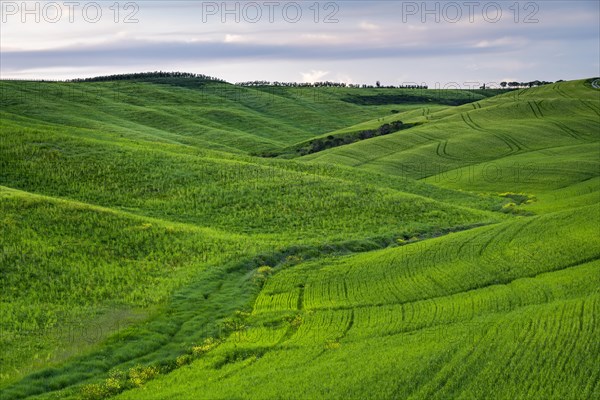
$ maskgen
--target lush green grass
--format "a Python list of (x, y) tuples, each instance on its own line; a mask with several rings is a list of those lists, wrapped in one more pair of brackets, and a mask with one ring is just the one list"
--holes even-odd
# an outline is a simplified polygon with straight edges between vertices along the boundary
[(383, 235), (494, 220), (495, 216), (452, 206), (422, 197), (339, 178), (321, 173), (318, 167), (284, 168), (255, 159), (217, 158), (216, 154), (188, 151), (179, 147), (126, 143), (115, 144), (64, 132), (21, 128), (3, 120), (3, 130), (6, 134), (1, 144), (5, 158), (0, 178), (9, 187), (52, 196), (59, 196), (158, 218), (194, 224), (224, 231), (271, 236), (274, 241), (321, 240), (332, 238), (342, 240), (362, 238), (367, 231), (372, 235)]
[(600, 212), (594, 207), (509, 222), (406, 246), (337, 259), (325, 259), (285, 269), (268, 280), (256, 301), (252, 312), (228, 340), (192, 364), (124, 395), (123, 398), (199, 397), (230, 398), (276, 397), (292, 385), (297, 398), (393, 397), (410, 398), (486, 397), (492, 387), (496, 398), (532, 397), (571, 398), (591, 398), (599, 393), (598, 383), (583, 370), (597, 374), (596, 357), (600, 348), (596, 339), (600, 326), (596, 318), (600, 299), (600, 240), (596, 234)]
[[(341, 164), (398, 175), (405, 175), (418, 179), (443, 174), (448, 176), (445, 180), (460, 179), (461, 173), (458, 169), (472, 166), (487, 169), (484, 178), (477, 170), (472, 187), (477, 187), (484, 180), (496, 179), (494, 162), (505, 159), (509, 156), (518, 156), (537, 151), (554, 152), (570, 146), (585, 146), (592, 151), (598, 147), (597, 125), (600, 112), (600, 101), (597, 90), (589, 89), (583, 81), (556, 84), (549, 87), (516, 91), (456, 108), (449, 108), (422, 116), (412, 112), (396, 116), (406, 122), (427, 122), (419, 127), (366, 141), (305, 156), (304, 160)], [(514, 178), (519, 171), (514, 168), (501, 176)], [(519, 160), (527, 163), (527, 155)], [(459, 185), (465, 184), (463, 178)]]
[[(2, 222), (0, 229), (3, 239), (1, 284), (3, 291), (1, 316), (3, 337), (2, 350), (4, 357), (4, 378), (28, 370), (30, 360), (38, 364), (41, 357), (48, 361), (62, 358), (59, 344), (79, 345), (104, 339), (108, 331), (124, 328), (136, 311), (145, 310), (144, 314), (166, 301), (174, 289), (211, 265), (225, 263), (236, 254), (253, 250), (256, 246), (248, 236), (221, 233), (187, 224), (164, 222), (76, 202), (53, 199), (0, 187)], [(44, 336), (52, 336), (54, 340), (46, 341)], [(111, 321), (112, 313), (117, 320)]]
[[(0, 82), (0, 155), (1, 387), (1, 398), (294, 398), (594, 398), (600, 396), (598, 357), (600, 183), (599, 134), (600, 93), (581, 80), (488, 97), (492, 92), (343, 89), (240, 88), (220, 83), (193, 84), (170, 79), (141, 82), (54, 83)], [(397, 120), (421, 124), (408, 130), (316, 153), (296, 160), (261, 159), (248, 154), (291, 148), (316, 137), (351, 134)]]
[[(207, 148), (246, 153), (275, 150), (318, 135), (387, 114), (392, 110), (413, 109), (418, 102), (399, 104), (392, 103), (365, 107), (345, 101), (349, 96), (356, 98), (370, 97), (382, 93), (409, 93), (413, 90), (367, 89), (358, 91), (344, 88), (248, 88), (218, 83), (208, 83), (201, 86), (181, 86), (176, 79), (162, 79), (164, 84), (141, 82), (60, 83), (0, 81), (0, 104), (3, 112), (2, 119), (10, 119), (14, 116), (20, 117), (20, 124), (58, 124), (61, 128), (88, 129), (102, 130), (103, 134), (165, 143), (179, 143), (203, 149)], [(459, 90), (443, 91), (427, 91), (421, 96), (433, 105), (449, 100), (467, 102), (483, 99), (487, 94)]]

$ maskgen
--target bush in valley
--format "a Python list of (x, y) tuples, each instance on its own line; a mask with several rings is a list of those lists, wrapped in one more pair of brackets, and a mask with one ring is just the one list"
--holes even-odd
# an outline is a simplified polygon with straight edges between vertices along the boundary
[(530, 204), (536, 201), (537, 201), (536, 197), (532, 195), (521, 193), (506, 192), (499, 195), (501, 197), (503, 197), (511, 200), (517, 205), (526, 204)]
[[(404, 124), (402, 121), (398, 120), (390, 123), (386, 123), (375, 129), (365, 130), (335, 135), (330, 135), (324, 138), (320, 138), (314, 139), (292, 148), (296, 156), (301, 156), (318, 152), (332, 148), (337, 147), (372, 138), (386, 135), (418, 125), (420, 123), (414, 123)], [(267, 158), (272, 158), (287, 154), (289, 154), (289, 149), (278, 152), (272, 151), (254, 154), (257, 156)]]
[(364, 130), (335, 136), (330, 135), (325, 138), (313, 139), (295, 151), (301, 155), (305, 155), (344, 145), (350, 144), (355, 142), (389, 134), (415, 126), (417, 124), (405, 124), (401, 121), (392, 121), (394, 122), (382, 124), (378, 129)]

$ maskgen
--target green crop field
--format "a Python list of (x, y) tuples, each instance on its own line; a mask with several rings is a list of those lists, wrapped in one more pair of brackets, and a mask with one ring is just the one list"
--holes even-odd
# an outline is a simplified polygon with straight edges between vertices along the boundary
[(571, 81), (518, 90), (448, 90), (324, 87), (245, 87), (212, 80), (162, 77), (82, 82), (0, 81), (0, 399), (8, 399), (546, 399), (600, 399), (600, 91), (589, 80)]

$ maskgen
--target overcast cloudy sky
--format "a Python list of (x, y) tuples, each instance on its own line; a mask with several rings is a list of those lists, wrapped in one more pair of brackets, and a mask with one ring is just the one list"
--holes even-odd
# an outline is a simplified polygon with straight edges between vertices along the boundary
[(89, 2), (85, 1), (29, 2), (1, 0), (0, 5), (0, 78), (60, 79), (142, 71), (173, 70), (208, 74), (233, 82), (251, 80), (307, 81), (328, 80), (358, 83), (373, 83), (378, 80), (385, 84), (420, 83), (447, 85), (453, 82), (463, 85), (486, 82), (573, 79), (600, 76), (600, 1), (430, 1), (342, 1), (332, 2), (296, 1), (217, 2), (185, 1)]

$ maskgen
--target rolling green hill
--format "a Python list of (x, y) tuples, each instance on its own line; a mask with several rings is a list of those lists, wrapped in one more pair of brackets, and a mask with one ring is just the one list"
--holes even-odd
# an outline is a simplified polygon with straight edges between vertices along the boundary
[(408, 93), (400, 104), (382, 100), (372, 106), (362, 106), (350, 100), (375, 97), (376, 89), (359, 90), (342, 88), (283, 88), (277, 87), (255, 88), (239, 87), (224, 83), (203, 83), (195, 85), (182, 85), (181, 80), (165, 78), (158, 80), (79, 83), (27, 82), (2, 81), (0, 85), (0, 103), (3, 119), (18, 118), (19, 126), (28, 127), (59, 125), (60, 129), (67, 127), (77, 130), (87, 129), (96, 131), (96, 137), (113, 141), (122, 138), (155, 142), (183, 144), (196, 148), (222, 150), (238, 153), (247, 153), (278, 149), (309, 138), (386, 114), (393, 110), (412, 110), (424, 101), (433, 105), (447, 102), (462, 103), (484, 99), (486, 94), (461, 90), (435, 91), (386, 89), (386, 96)]
[[(455, 108), (448, 108), (422, 116), (411, 112), (396, 116), (406, 122), (424, 123), (412, 129), (302, 157), (306, 160), (347, 165), (394, 175), (406, 175), (416, 179), (428, 178), (445, 186), (452, 186), (482, 191), (481, 185), (489, 187), (490, 180), (496, 183), (505, 179), (505, 185), (538, 173), (538, 164), (534, 160), (529, 171), (526, 167), (530, 162), (530, 157), (542, 159), (550, 154), (570, 153), (575, 146), (582, 146), (574, 152), (590, 153), (590, 172), (581, 172), (583, 179), (594, 175), (595, 161), (592, 154), (598, 143), (597, 130), (600, 113), (598, 92), (583, 81), (558, 83), (548, 87), (520, 90)], [(517, 168), (508, 168), (509, 164), (524, 166), (522, 172)]]
[[(168, 79), (65, 83), (0, 81), (0, 212), (1, 329), (0, 392), (2, 399), (35, 398), (190, 398), (591, 398), (600, 396), (598, 311), (600, 306), (600, 92), (585, 81), (567, 82), (492, 96), (494, 92), (324, 88), (244, 88), (218, 83)], [(311, 140), (373, 129), (398, 119), (415, 127), (287, 160), (251, 156), (263, 152), (285, 152)]]

